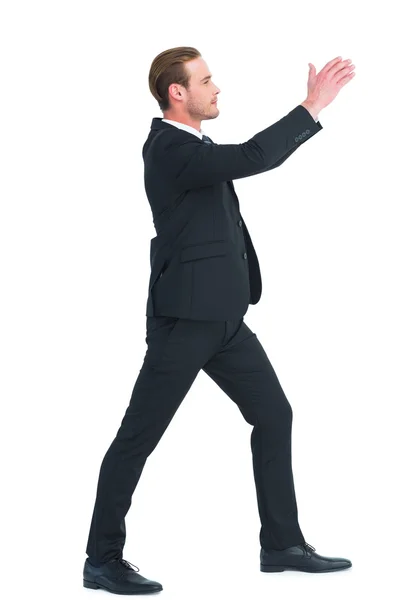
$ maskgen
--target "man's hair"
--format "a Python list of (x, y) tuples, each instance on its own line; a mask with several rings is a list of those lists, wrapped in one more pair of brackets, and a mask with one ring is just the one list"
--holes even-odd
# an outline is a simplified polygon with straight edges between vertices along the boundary
[(168, 88), (173, 83), (179, 84), (188, 89), (190, 84), (190, 75), (186, 72), (185, 63), (201, 56), (200, 52), (196, 48), (183, 46), (170, 49), (164, 51), (155, 57), (151, 65), (148, 78), (150, 90), (152, 94), (158, 102), (160, 109), (164, 112), (170, 108), (170, 104)]

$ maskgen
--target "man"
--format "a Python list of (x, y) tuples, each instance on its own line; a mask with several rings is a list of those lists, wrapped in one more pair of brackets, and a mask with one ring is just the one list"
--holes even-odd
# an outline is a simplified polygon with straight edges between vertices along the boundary
[(147, 351), (122, 423), (101, 464), (97, 493), (88, 540), (83, 574), (85, 587), (102, 588), (114, 593), (138, 594), (162, 591), (162, 584), (142, 577), (122, 555), (125, 539), (125, 517), (147, 458), (155, 448), (201, 369), (211, 377), (237, 405), (247, 422), (253, 425), (251, 444), (257, 500), (261, 523), (260, 540), (260, 570), (266, 572), (293, 570), (322, 573), (352, 567), (350, 560), (320, 556), (306, 541), (299, 526), (291, 462), (292, 409), (262, 346), (243, 318), (250, 304), (257, 304), (261, 295), (261, 277), (257, 256), (242, 215), (232, 181), (267, 171), (279, 166), (301, 145), (322, 129), (317, 117), (354, 75), (354, 66), (338, 57), (332, 60), (317, 74), (314, 66), (310, 64), (307, 99), (280, 120), (241, 144), (215, 144), (201, 130), (201, 122), (219, 116), (217, 101), (220, 90), (214, 83), (206, 63), (194, 47), (178, 47), (163, 52), (154, 59), (149, 72), (149, 86), (165, 118), (153, 118), (149, 135), (143, 147), (145, 186), (157, 234), (151, 241), (150, 256), (151, 270), (146, 310), (147, 322)]

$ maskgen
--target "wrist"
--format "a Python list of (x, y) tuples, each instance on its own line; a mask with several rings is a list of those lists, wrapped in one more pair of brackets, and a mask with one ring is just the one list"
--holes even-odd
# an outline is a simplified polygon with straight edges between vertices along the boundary
[(316, 121), (318, 121), (318, 116), (321, 109), (314, 103), (311, 101), (306, 100), (300, 104), (302, 105), (302, 106), (308, 110), (308, 111), (314, 119)]

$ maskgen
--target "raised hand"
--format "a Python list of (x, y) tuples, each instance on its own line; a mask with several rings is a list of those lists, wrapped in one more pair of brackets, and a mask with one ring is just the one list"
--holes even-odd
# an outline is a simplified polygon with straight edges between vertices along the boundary
[(305, 103), (313, 107), (318, 112), (324, 108), (332, 102), (339, 92), (355, 75), (354, 70), (355, 66), (351, 64), (351, 59), (342, 60), (340, 56), (330, 61), (323, 67), (319, 73), (316, 73), (316, 67), (311, 63), (309, 63), (308, 90), (308, 94)]

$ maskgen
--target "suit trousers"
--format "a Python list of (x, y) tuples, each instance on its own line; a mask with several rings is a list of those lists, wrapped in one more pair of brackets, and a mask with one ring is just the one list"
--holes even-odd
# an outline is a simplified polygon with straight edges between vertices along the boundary
[(146, 330), (147, 350), (127, 408), (119, 428), (101, 463), (95, 502), (86, 550), (88, 557), (99, 564), (114, 558), (121, 558), (126, 537), (125, 517), (131, 505), (132, 497), (148, 457), (154, 450), (201, 369), (236, 403), (245, 420), (253, 426), (250, 438), (257, 503), (261, 524), (259, 540), (262, 548), (279, 550), (305, 542), (299, 525), (292, 469), (291, 448), (292, 410), (273, 368), (257, 336), (244, 322), (243, 318), (231, 321), (205, 321), (163, 316), (147, 317)]

